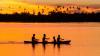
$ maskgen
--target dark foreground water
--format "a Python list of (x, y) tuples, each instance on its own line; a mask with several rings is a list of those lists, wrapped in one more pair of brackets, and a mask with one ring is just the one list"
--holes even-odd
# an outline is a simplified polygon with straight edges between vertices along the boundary
[(24, 43), (17, 44), (19, 43), (15, 44), (0, 44), (0, 56), (100, 56), (100, 23), (6, 23), (2, 22), (4, 23), (0, 23), (0, 42), (9, 42), (7, 41), (23, 42), (25, 40), (31, 40), (32, 34), (34, 33), (36, 34), (36, 38), (40, 39), (41, 42), (42, 34), (45, 33), (46, 33), (48, 38), (49, 38), (51, 39), (47, 41), (52, 41), (52, 38), (55, 34), (56, 38), (58, 34), (61, 34), (61, 37), (65, 39), (70, 39), (71, 41), (71, 45), (55, 45), (55, 46), (51, 44), (45, 45), (45, 46), (41, 44), (38, 44), (33, 46), (30, 44), (22, 44)]

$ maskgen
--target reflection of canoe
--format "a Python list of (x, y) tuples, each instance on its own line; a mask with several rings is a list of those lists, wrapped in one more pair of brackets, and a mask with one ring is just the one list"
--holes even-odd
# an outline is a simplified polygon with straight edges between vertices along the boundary
[(58, 43), (59, 42), (54, 43), (56, 42), (36, 42), (28, 41), (24, 41), (25, 44), (70, 44), (71, 40), (66, 40), (68, 41), (62, 41)]

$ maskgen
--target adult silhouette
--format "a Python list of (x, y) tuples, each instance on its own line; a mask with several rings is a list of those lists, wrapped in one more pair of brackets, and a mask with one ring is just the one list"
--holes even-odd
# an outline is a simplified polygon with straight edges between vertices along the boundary
[(46, 34), (43, 34), (42, 42), (45, 43), (46, 43), (49, 41), (45, 40), (49, 38), (46, 38)]
[(35, 34), (33, 34), (32, 38), (32, 42), (33, 44), (38, 42), (38, 39), (35, 38)]
[(57, 38), (57, 43), (60, 44), (61, 40), (65, 40), (61, 38), (59, 34)]
[(55, 45), (57, 41), (56, 40), (55, 36), (53, 36), (53, 42)]

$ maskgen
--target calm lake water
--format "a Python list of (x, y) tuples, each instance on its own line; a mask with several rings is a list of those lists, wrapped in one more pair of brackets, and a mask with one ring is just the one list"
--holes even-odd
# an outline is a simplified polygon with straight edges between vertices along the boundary
[(0, 56), (100, 56), (100, 23), (92, 23), (94, 22), (89, 23), (85, 22), (86, 23), (12, 23), (14, 22), (10, 23), (1, 22), (0, 25), (0, 43), (5, 43), (6, 41), (6, 43), (10, 41), (19, 42), (23, 42), (25, 40), (31, 40), (32, 34), (34, 33), (36, 34), (36, 38), (39, 39), (41, 39), (38, 41), (42, 41), (41, 40), (43, 34), (43, 33), (47, 34), (47, 37), (50, 38), (48, 41), (52, 41), (52, 37), (54, 36), (58, 37), (57, 36), (59, 33), (63, 39), (64, 38), (66, 40), (71, 40), (71, 45), (59, 45), (61, 46), (55, 45), (55, 46), (51, 44), (49, 44), (45, 45), (45, 48), (42, 44), (38, 44), (33, 46), (30, 44), (22, 44), (24, 43), (17, 44), (19, 43), (15, 44), (0, 44)]

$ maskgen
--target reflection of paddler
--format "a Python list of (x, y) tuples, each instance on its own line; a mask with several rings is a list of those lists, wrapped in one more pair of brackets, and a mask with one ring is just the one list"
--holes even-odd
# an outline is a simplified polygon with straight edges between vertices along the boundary
[(39, 42), (38, 41), (38, 39), (35, 39), (35, 34), (33, 34), (32, 38), (32, 42), (35, 43)]
[(46, 38), (46, 34), (43, 34), (42, 42), (45, 43), (49, 42), (45, 39), (49, 39), (50, 38)]

